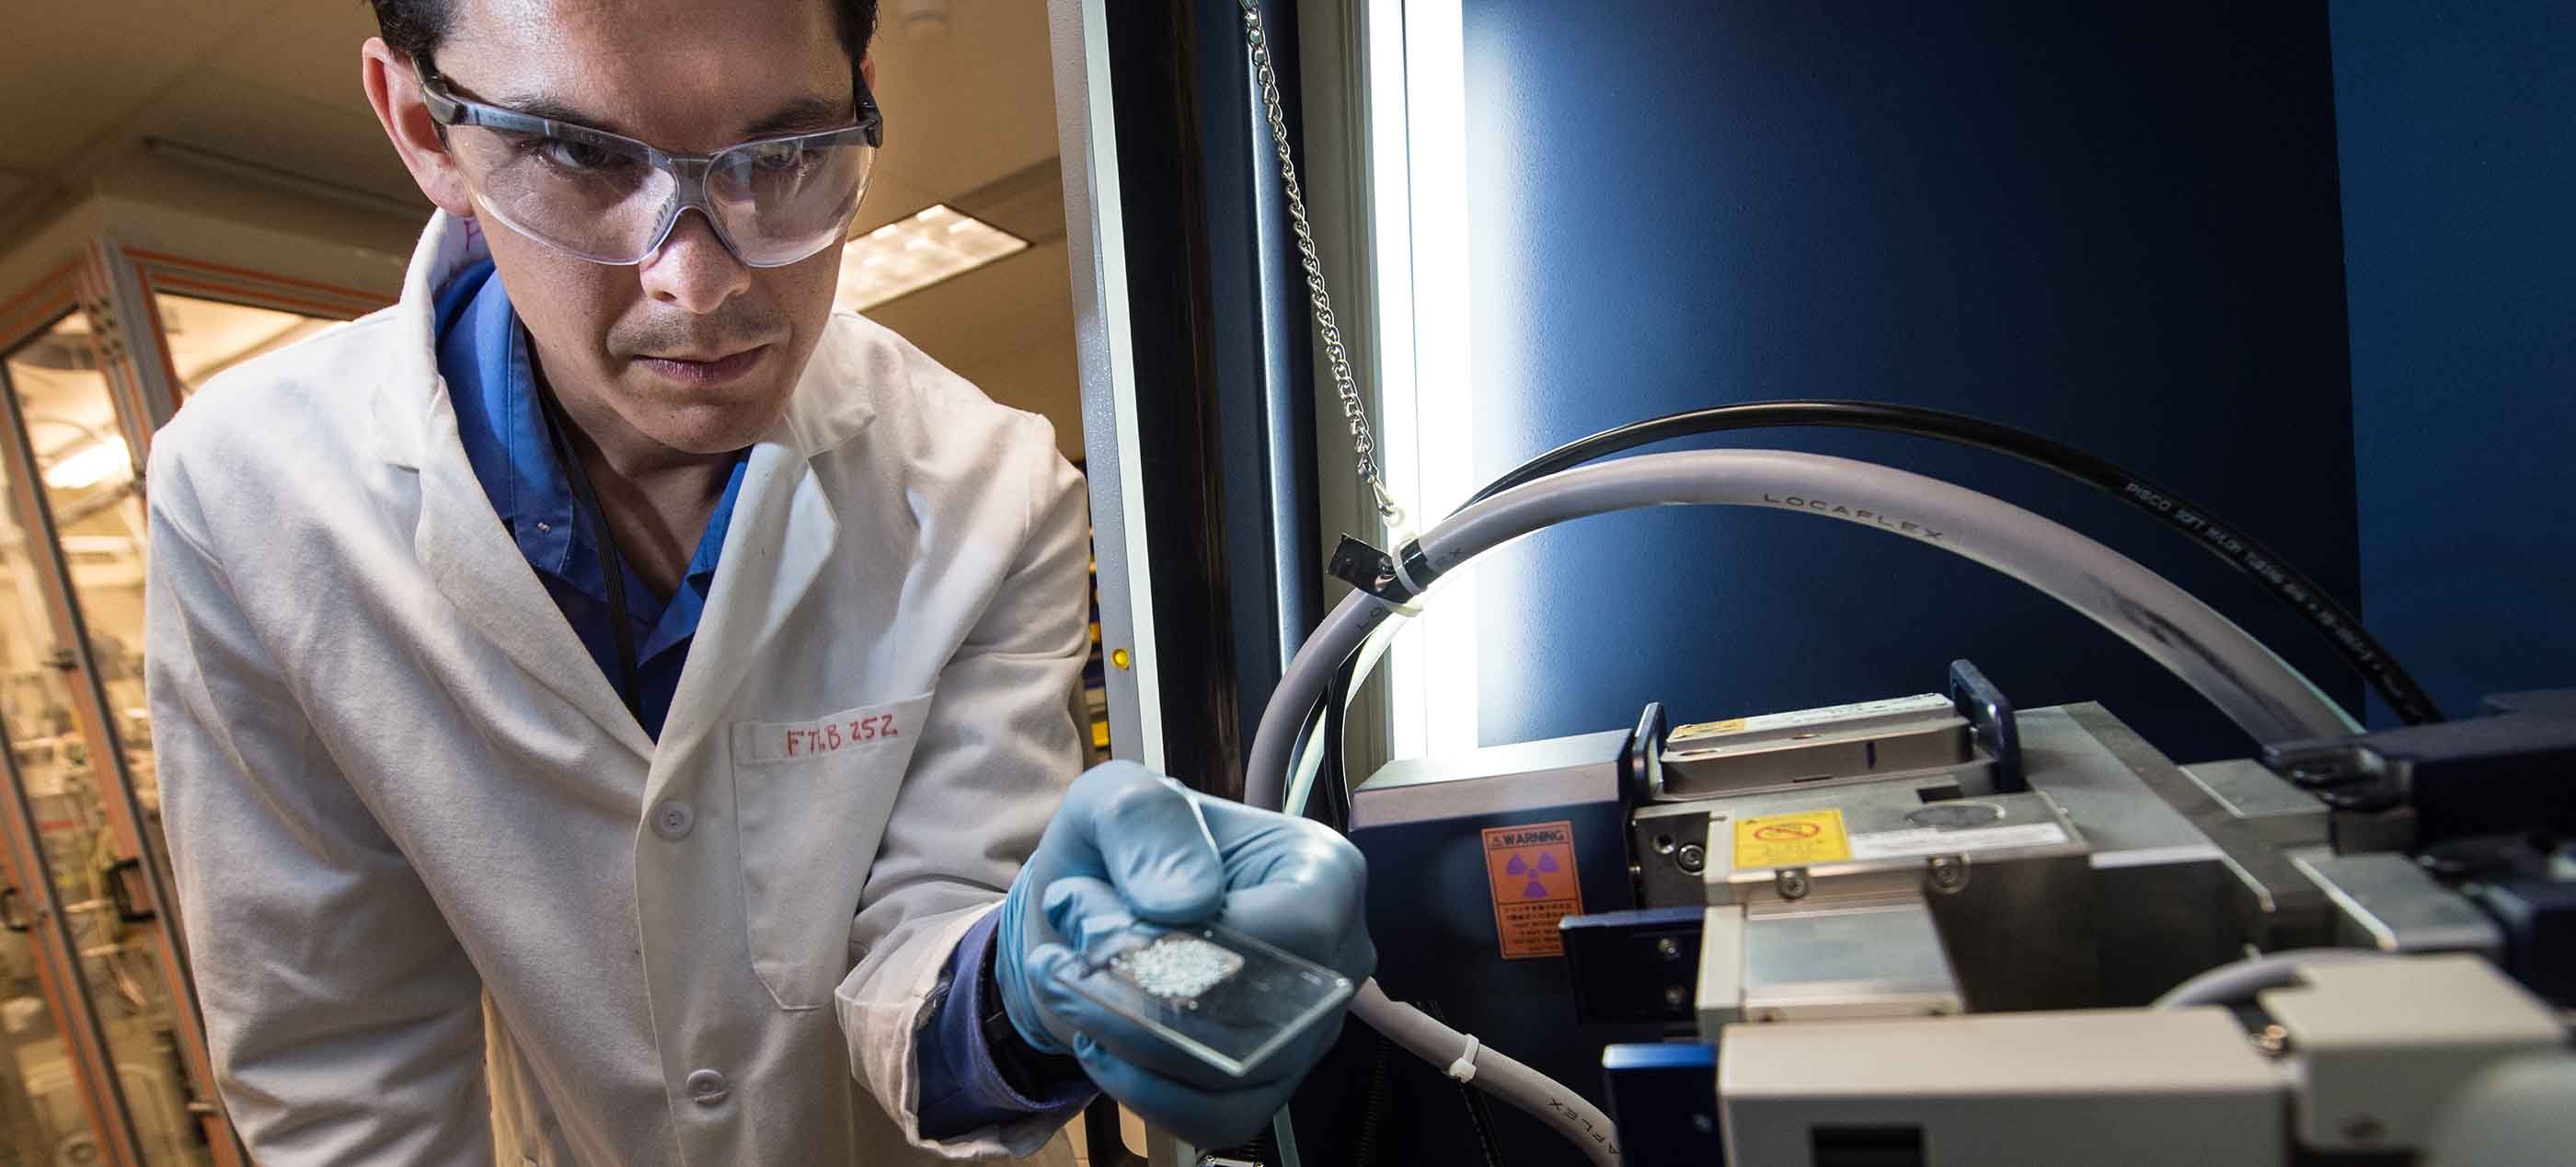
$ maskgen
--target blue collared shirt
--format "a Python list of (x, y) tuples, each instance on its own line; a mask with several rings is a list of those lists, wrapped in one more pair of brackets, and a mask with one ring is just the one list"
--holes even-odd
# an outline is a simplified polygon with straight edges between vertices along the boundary
[[(438, 363), (453, 403), (465, 452), (498, 517), (605, 675), (617, 681), (617, 651), (600, 553), (590, 522), (579, 514), (568, 477), (555, 455), (535, 386), (527, 337), (489, 260), (461, 272), (437, 297)], [(658, 739), (708, 595), (743, 478), (746, 461), (739, 455), (679, 586), (667, 599), (655, 594), (631, 568), (621, 572), (638, 669), (639, 720), (647, 733)]]
[[(436, 298), (437, 364), (448, 388), (468, 461), (503, 525), (604, 674), (615, 679), (618, 664), (602, 564), (590, 524), (579, 517), (569, 479), (554, 453), (537, 394), (527, 337), (488, 259), (457, 275)], [(962, 938), (947, 967), (948, 989), (920, 1031), (917, 1054), (922, 1074), (921, 1130), (933, 1138), (957, 1137), (998, 1123), (1070, 1111), (1087, 1101), (1093, 1089), (1079, 1080), (1055, 1083), (1036, 1099), (1011, 1089), (982, 1036), (980, 981), (996, 932), (990, 915)], [(657, 741), (709, 594), (744, 475), (745, 459), (739, 456), (678, 588), (666, 601), (626, 570), (625, 604), (637, 652), (641, 724)]]

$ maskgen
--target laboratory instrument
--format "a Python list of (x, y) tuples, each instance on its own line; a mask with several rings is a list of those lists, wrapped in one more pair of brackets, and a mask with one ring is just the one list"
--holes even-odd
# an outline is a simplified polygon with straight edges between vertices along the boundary
[[(1884, 467), (1786, 452), (1729, 450), (1631, 456), (1511, 484), (1392, 551), (1348, 543), (1336, 562), (1356, 588), (1286, 671), (1252, 753), (1247, 800), (1304, 808), (1338, 743), (1317, 744), (1341, 667), (1475, 554), (1558, 521), (1671, 502), (1765, 506), (1854, 522), (1976, 559), (2071, 605), (2182, 677), (2263, 745), (2256, 757), (2179, 766), (2099, 704), (2022, 708), (1964, 659), (1936, 690), (1674, 725), (1659, 704), (1604, 732), (1392, 763), (1329, 801), (1371, 864), (1370, 911), (1384, 959), (1352, 1011), (1423, 1062), (1365, 1074), (1317, 1074), (1294, 1107), (1309, 1162), (1362, 1145), (1377, 1162), (1476, 1161), (1650, 1164), (2284, 1163), (2436, 1161), (2457, 1113), (2500, 1106), (2547, 1131), (2553, 1116), (2527, 1087), (2490, 1096), (2486, 1082), (2569, 1081), (2567, 1006), (2576, 1003), (2576, 808), (2559, 777), (2576, 754), (2576, 692), (2498, 696), (2482, 716), (2368, 732), (2269, 650), (2204, 604), (2102, 545), (1998, 500)], [(1432, 1102), (1457, 1089), (1444, 1076), (1484, 1090), (1565, 1138), (1544, 1146), (1506, 1109)], [(1365, 1065), (1366, 1034), (1336, 1055)]]

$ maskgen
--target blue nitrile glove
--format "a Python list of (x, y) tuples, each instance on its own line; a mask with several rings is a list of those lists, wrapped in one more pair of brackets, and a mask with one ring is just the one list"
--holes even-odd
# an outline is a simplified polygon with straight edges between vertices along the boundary
[(1360, 980), (1372, 974), (1376, 954), (1364, 922), (1365, 867), (1355, 847), (1321, 824), (1195, 794), (1132, 763), (1113, 761), (1076, 780), (1005, 902), (994, 953), (995, 978), (1012, 1024), (1026, 1042), (1045, 1053), (1073, 1053), (1094, 1084), (1148, 1121), (1207, 1148), (1240, 1144), (1258, 1133), (1335, 1041), (1341, 1018), (1329, 1018), (1237, 1079), (1172, 1048), (1148, 1032), (1070, 992), (1054, 981), (1055, 967), (1074, 958), (1066, 943), (1138, 919), (1176, 925), (1219, 919), (1227, 926)]

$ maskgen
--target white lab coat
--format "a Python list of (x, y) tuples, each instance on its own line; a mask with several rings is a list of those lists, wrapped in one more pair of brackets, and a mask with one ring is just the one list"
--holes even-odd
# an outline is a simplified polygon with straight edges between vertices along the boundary
[(958, 936), (998, 902), (1076, 773), (1079, 746), (1064, 697), (1087, 650), (1085, 502), (1043, 419), (998, 406), (904, 341), (852, 313), (832, 318), (781, 422), (753, 449), (705, 612), (658, 747), (630, 716), (497, 519), (465, 456), (431, 346), (433, 291), (482, 252), (478, 234), (442, 214), (423, 236), (398, 305), (222, 375), (157, 436), (150, 460), (149, 694), (180, 904), (224, 1102), (265, 1167), (366, 1164), (883, 1166), (1039, 1149), (1054, 1131), (1026, 1122), (939, 1146), (918, 1138), (915, 1033)]

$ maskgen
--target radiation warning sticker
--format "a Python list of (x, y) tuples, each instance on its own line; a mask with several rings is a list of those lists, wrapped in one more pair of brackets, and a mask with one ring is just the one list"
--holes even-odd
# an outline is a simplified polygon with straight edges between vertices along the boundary
[(1850, 851), (1844, 822), (1838, 809), (1821, 810), (1741, 819), (1735, 823), (1734, 869), (1798, 866), (1849, 859)]
[(1564, 950), (1558, 924), (1565, 916), (1583, 913), (1570, 820), (1487, 829), (1482, 832), (1501, 956), (1508, 959), (1561, 956)]

